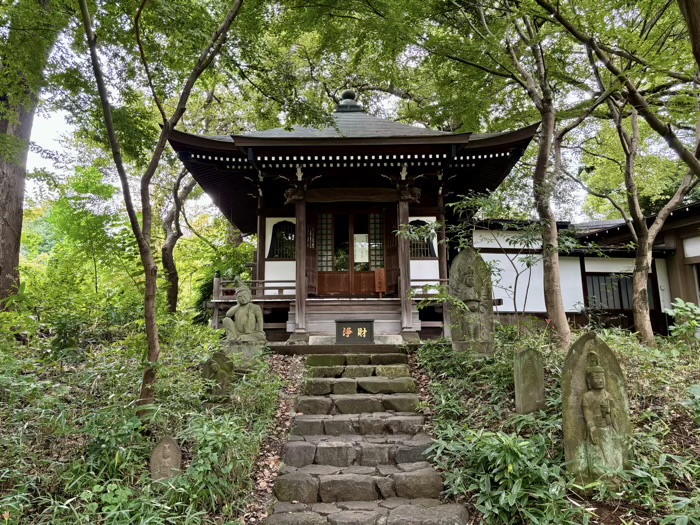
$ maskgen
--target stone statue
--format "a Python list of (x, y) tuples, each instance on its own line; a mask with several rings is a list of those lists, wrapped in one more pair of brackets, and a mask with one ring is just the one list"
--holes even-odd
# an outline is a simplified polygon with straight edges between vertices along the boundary
[(587, 459), (589, 472), (595, 473), (600, 465), (606, 466), (609, 470), (618, 471), (623, 468), (623, 459), (622, 448), (618, 445), (619, 431), (617, 425), (618, 418), (616, 404), (612, 395), (606, 389), (605, 370), (600, 366), (597, 353), (591, 350), (588, 355), (589, 365), (586, 371), (586, 379), (589, 390), (583, 395), (581, 407), (587, 427)]
[(181, 472), (182, 454), (180, 448), (175, 440), (171, 437), (167, 436), (160, 440), (153, 451), (150, 462), (151, 477), (155, 481), (169, 480), (177, 475)]
[(236, 368), (232, 360), (226, 353), (220, 351), (213, 354), (211, 358), (205, 362), (202, 368), (202, 375), (204, 379), (215, 382), (208, 390), (208, 394), (210, 398), (217, 399), (225, 398), (228, 394), (230, 386), (236, 373)]
[(224, 328), (226, 332), (229, 343), (248, 343), (252, 342), (265, 343), (266, 336), (263, 330), (263, 315), (260, 306), (253, 303), (250, 288), (237, 278), (236, 297), (238, 303), (227, 311), (226, 316), (222, 322)]
[(494, 324), (491, 273), (487, 265), (478, 253), (472, 248), (465, 248), (459, 252), (452, 263), (449, 276), (449, 293), (456, 301), (449, 305), (452, 325), (452, 346), (455, 351), (473, 350), (482, 353), (492, 353), (494, 349)]
[(237, 377), (250, 369), (252, 364), (258, 357), (266, 341), (266, 335), (263, 330), (263, 315), (260, 306), (253, 303), (250, 288), (243, 283), (240, 279), (236, 278), (236, 294), (237, 304), (228, 310), (222, 322), (226, 335), (226, 342), (223, 349), (215, 352), (202, 366), (202, 378), (213, 382), (208, 391), (209, 397), (215, 401), (225, 400), (228, 396), (231, 385)]
[(565, 452), (568, 468), (583, 484), (602, 479), (614, 480), (615, 474), (623, 469), (627, 454), (627, 445), (630, 428), (627, 399), (622, 371), (617, 360), (609, 347), (591, 332), (583, 336), (573, 345), (567, 356), (563, 371), (563, 423)]

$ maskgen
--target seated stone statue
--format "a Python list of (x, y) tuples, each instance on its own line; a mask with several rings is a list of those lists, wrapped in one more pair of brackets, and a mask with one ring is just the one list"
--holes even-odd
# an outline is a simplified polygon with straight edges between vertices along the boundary
[(249, 343), (251, 342), (262, 343), (266, 342), (266, 336), (263, 330), (263, 316), (261, 307), (251, 302), (252, 298), (250, 289), (241, 281), (237, 279), (236, 296), (237, 304), (228, 310), (225, 317), (222, 322), (224, 328), (226, 332), (229, 343)]

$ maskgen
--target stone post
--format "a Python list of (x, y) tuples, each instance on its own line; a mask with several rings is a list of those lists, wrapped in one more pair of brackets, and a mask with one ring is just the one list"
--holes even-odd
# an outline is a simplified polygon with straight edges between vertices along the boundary
[(516, 411), (521, 414), (533, 412), (544, 408), (545, 404), (544, 373), (544, 368), (543, 357), (540, 351), (530, 348), (517, 352), (514, 354), (514, 370), (515, 392)]

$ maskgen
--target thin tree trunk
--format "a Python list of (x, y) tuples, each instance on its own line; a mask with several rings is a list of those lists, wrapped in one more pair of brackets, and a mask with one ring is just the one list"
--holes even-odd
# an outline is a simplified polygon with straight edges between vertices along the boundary
[[(173, 199), (172, 206), (168, 209), (163, 217), (163, 228), (167, 237), (161, 249), (162, 262), (168, 284), (167, 295), (168, 312), (176, 314), (179, 295), (179, 274), (174, 255), (174, 250), (177, 243), (183, 235), (180, 224), (180, 214), (183, 203), (196, 186), (196, 181), (192, 178), (180, 189), (181, 184), (188, 172), (183, 168), (176, 179), (173, 188)], [(206, 110), (211, 106), (215, 99), (215, 86), (208, 91), (204, 106), (205, 116), (203, 130), (205, 134), (209, 132), (211, 124), (210, 120), (206, 115)]]
[(174, 249), (178, 239), (181, 237), (181, 234), (174, 232), (167, 237), (165, 242), (161, 249), (162, 263), (164, 269), (167, 282), (167, 297), (168, 311), (176, 314), (179, 294), (179, 275), (174, 256)]
[(548, 166), (556, 122), (556, 114), (550, 103), (546, 103), (540, 111), (542, 118), (542, 126), (539, 141), (539, 149), (534, 173), (533, 184), (534, 197), (542, 231), (543, 251), (543, 280), (545, 304), (548, 316), (551, 320), (550, 326), (552, 327), (556, 344), (561, 348), (567, 348), (571, 341), (571, 333), (562, 299), (560, 269), (558, 253), (558, 233), (556, 220), (551, 205), (551, 197), (553, 189), (553, 183), (548, 176)]
[(196, 82), (220, 52), (233, 22), (236, 19), (244, 0), (233, 0), (225, 19), (213, 34), (209, 42), (198, 58), (183, 87), (175, 110), (171, 117), (167, 118), (164, 107), (153, 85), (149, 67), (141, 44), (139, 20), (147, 1), (142, 2), (135, 18), (136, 36), (141, 58), (153, 99), (163, 118), (163, 124), (159, 138), (147, 167), (141, 177), (140, 184), (141, 208), (141, 224), (133, 202), (127, 174), (114, 124), (107, 86), (101, 69), (97, 47), (97, 39), (93, 28), (87, 0), (78, 0), (89, 50), (92, 68), (98, 91), (108, 138), (115, 166), (117, 170), (122, 188), (125, 205), (133, 233), (138, 245), (142, 264), (145, 274), (144, 313), (145, 327), (148, 345), (147, 360), (143, 375), (138, 404), (141, 408), (138, 415), (145, 415), (147, 406), (154, 404), (155, 398), (154, 391), (156, 379), (156, 368), (160, 352), (156, 305), (157, 279), (157, 270), (151, 246), (152, 210), (150, 195), (150, 183), (158, 167), (167, 143), (168, 134), (177, 124), (186, 110), (188, 100)]
[(651, 254), (655, 236), (651, 236), (639, 200), (639, 194), (636, 182), (636, 162), (639, 146), (640, 137), (637, 111), (632, 107), (631, 114), (631, 120), (632, 136), (625, 130), (622, 124), (622, 112), (616, 108), (614, 101), (610, 100), (609, 105), (616, 118), (616, 126), (626, 156), (625, 169), (625, 183), (627, 191), (628, 206), (633, 220), (633, 225), (637, 235), (635, 254), (635, 265), (633, 273), (633, 289), (632, 306), (635, 329), (640, 340), (648, 346), (655, 346), (655, 341), (651, 323), (648, 299), (648, 277), (651, 264)]
[(542, 240), (543, 282), (545, 304), (552, 329), (554, 343), (561, 349), (566, 349), (571, 341), (571, 332), (566, 315), (561, 292), (557, 223), (551, 205), (551, 200), (557, 173), (550, 173), (549, 166), (556, 126), (556, 113), (553, 103), (554, 92), (550, 86), (544, 54), (540, 46), (535, 44), (537, 28), (526, 16), (522, 21), (524, 28), (520, 28), (516, 22), (515, 27), (523, 42), (529, 42), (528, 46), (534, 59), (534, 73), (527, 69), (518, 56), (517, 49), (519, 45), (514, 46), (507, 42), (507, 47), (516, 69), (525, 80), (524, 86), (527, 93), (540, 113), (542, 120), (536, 164), (533, 176), (533, 193), (536, 207), (540, 220)]
[(172, 207), (168, 210), (163, 218), (163, 227), (166, 235), (166, 239), (161, 249), (162, 262), (168, 284), (167, 294), (168, 312), (175, 313), (177, 308), (179, 293), (179, 275), (176, 262), (174, 256), (174, 250), (177, 243), (183, 234), (180, 225), (180, 216), (182, 203), (186, 199), (196, 186), (196, 182), (192, 177), (181, 189), (180, 186), (183, 178), (187, 175), (187, 171), (183, 169), (178, 176), (173, 187), (173, 200)]

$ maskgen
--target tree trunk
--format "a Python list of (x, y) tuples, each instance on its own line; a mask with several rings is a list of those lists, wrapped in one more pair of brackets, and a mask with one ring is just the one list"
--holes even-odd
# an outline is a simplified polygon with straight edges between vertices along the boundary
[[(8, 38), (0, 53), (0, 73), (3, 77), (0, 95), (0, 113), (7, 118), (0, 120), (0, 208), (2, 215), (0, 222), (0, 301), (16, 293), (19, 283), (18, 267), (23, 217), (23, 202), (26, 173), (26, 164), (30, 137), (39, 93), (44, 83), (43, 73), (51, 51), (60, 31), (68, 21), (61, 13), (55, 13), (49, 0), (23, 0), (8, 8), (10, 20)], [(27, 30), (27, 26), (37, 29)]]
[(562, 299), (558, 250), (558, 234), (556, 220), (551, 205), (551, 197), (554, 183), (548, 176), (548, 166), (556, 122), (556, 114), (548, 101), (540, 111), (542, 118), (542, 127), (539, 140), (539, 148), (533, 181), (534, 196), (542, 230), (543, 254), (543, 275), (544, 295), (547, 312), (553, 332), (555, 342), (559, 348), (565, 349), (570, 345), (571, 334)]
[(173, 313), (177, 312), (177, 307), (179, 292), (179, 275), (174, 255), (174, 250), (177, 243), (183, 235), (180, 225), (180, 215), (183, 203), (196, 186), (196, 181), (191, 177), (184, 186), (180, 187), (182, 180), (187, 176), (187, 172), (184, 168), (178, 176), (175, 181), (173, 189), (173, 200), (172, 204), (163, 216), (163, 226), (166, 236), (165, 242), (161, 250), (162, 262), (168, 284), (167, 296), (168, 312)]
[[(158, 333), (156, 300), (157, 284), (157, 268), (149, 245), (148, 250), (141, 250), (141, 258), (145, 271), (145, 295), (144, 310), (145, 325), (148, 344), (147, 363), (144, 370), (138, 405), (142, 407), (147, 407), (154, 404), (155, 400), (156, 365), (158, 361), (160, 352), (160, 345)], [(140, 410), (138, 415), (143, 415), (144, 411)]]
[(693, 54), (698, 67), (700, 70), (700, 0), (678, 0), (679, 7), (688, 27)]
[(635, 329), (640, 340), (647, 345), (654, 346), (654, 335), (651, 323), (648, 296), (648, 283), (652, 257), (652, 245), (648, 237), (639, 237), (636, 250), (635, 261), (635, 265), (633, 275), (633, 285), (632, 306)]
[(26, 172), (26, 164), (28, 148), (36, 105), (34, 101), (30, 107), (18, 111), (18, 122), (13, 124), (5, 120), (0, 121), (0, 133), (17, 142), (20, 152), (0, 152), (0, 208), (2, 215), (0, 222), (0, 301), (16, 293), (19, 283), (19, 274), (18, 270), (23, 216), (23, 202)]
[(162, 262), (165, 272), (165, 276), (168, 283), (167, 296), (168, 312), (175, 313), (177, 309), (179, 290), (179, 275), (174, 256), (174, 250), (177, 242), (182, 235), (176, 231), (172, 231), (167, 234), (165, 242), (161, 250)]
[(139, 17), (147, 2), (143, 2), (135, 18), (136, 38), (141, 53), (142, 63), (151, 88), (153, 99), (163, 118), (163, 125), (159, 138), (147, 167), (141, 177), (140, 191), (141, 199), (141, 225), (130, 192), (128, 177), (122, 157), (121, 148), (114, 125), (108, 91), (100, 65), (96, 36), (94, 31), (87, 0), (78, 0), (94, 76), (97, 86), (105, 124), (115, 166), (120, 179), (125, 204), (131, 227), (138, 244), (142, 265), (145, 271), (144, 318), (148, 344), (147, 363), (144, 370), (138, 404), (140, 408), (137, 414), (145, 415), (148, 406), (154, 404), (155, 396), (156, 368), (160, 352), (160, 346), (158, 333), (156, 300), (157, 282), (157, 267), (154, 260), (151, 245), (152, 218), (152, 209), (150, 197), (150, 185), (164, 152), (169, 132), (177, 125), (186, 109), (189, 98), (196, 82), (220, 52), (233, 22), (239, 13), (243, 0), (234, 0), (223, 22), (213, 34), (209, 42), (200, 55), (181, 91), (176, 110), (168, 120), (163, 106), (153, 86), (149, 68), (141, 45), (139, 23)]

